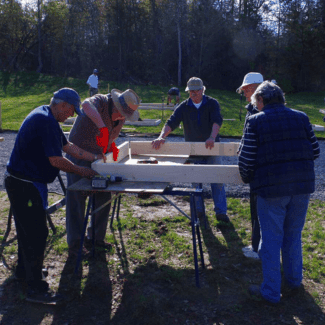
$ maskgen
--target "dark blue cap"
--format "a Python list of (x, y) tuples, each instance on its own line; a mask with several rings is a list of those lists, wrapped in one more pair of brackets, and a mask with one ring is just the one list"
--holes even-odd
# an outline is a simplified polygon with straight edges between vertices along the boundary
[(99, 70), (95, 69), (93, 71), (94, 75), (96, 73), (98, 73), (98, 71)]
[(80, 109), (80, 98), (77, 92), (74, 90), (70, 88), (62, 88), (54, 93), (54, 98), (63, 100), (64, 101), (74, 106), (75, 111), (79, 116), (86, 115), (82, 113)]

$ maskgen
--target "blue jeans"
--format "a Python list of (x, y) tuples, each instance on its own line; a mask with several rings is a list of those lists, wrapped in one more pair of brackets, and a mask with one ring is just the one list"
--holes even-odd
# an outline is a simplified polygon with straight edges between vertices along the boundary
[(257, 202), (258, 215), (261, 229), (262, 240), (259, 255), (262, 261), (263, 276), (263, 280), (260, 291), (264, 298), (274, 303), (279, 302), (281, 290), (281, 274), (280, 251), (282, 252), (282, 262), (285, 280), (287, 285), (292, 288), (300, 287), (302, 280), (302, 248), (301, 235), (303, 228), (308, 207), (310, 195), (308, 194), (271, 198), (264, 198), (258, 195)]
[[(223, 184), (215, 183), (211, 183), (212, 196), (214, 203), (214, 210), (216, 214), (227, 214), (227, 203), (225, 189)], [(217, 156), (197, 156), (195, 157), (190, 157), (190, 160), (194, 162), (194, 164), (219, 165), (221, 161), (221, 157)], [(197, 196), (195, 200), (196, 206), (196, 210), (199, 212), (203, 212), (204, 208), (204, 202)], [(199, 184), (193, 183), (193, 187), (199, 187)]]

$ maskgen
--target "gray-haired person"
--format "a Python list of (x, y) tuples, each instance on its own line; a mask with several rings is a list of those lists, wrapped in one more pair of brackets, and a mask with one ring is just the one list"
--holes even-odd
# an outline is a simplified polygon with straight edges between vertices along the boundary
[[(217, 100), (204, 94), (206, 89), (201, 78), (193, 77), (188, 80), (185, 91), (189, 91), (189, 98), (176, 107), (174, 112), (164, 126), (159, 137), (152, 142), (152, 147), (158, 150), (164, 143), (167, 136), (183, 121), (185, 141), (194, 142), (204, 142), (206, 148), (211, 149), (214, 147), (214, 143), (220, 141), (219, 137), (219, 133), (223, 120), (220, 111), (220, 107)], [(227, 203), (224, 185), (217, 183), (211, 183), (212, 197), (214, 201), (215, 211), (217, 220), (228, 223), (230, 221), (227, 215)], [(220, 157), (216, 156), (193, 156), (189, 158), (193, 163), (215, 165), (220, 164)], [(200, 199), (196, 201), (198, 214), (203, 214), (204, 207)]]
[[(62, 88), (54, 93), (49, 105), (43, 105), (30, 112), (23, 122), (17, 135), (14, 147), (7, 165), (7, 172), (5, 178), (5, 185), (12, 209), (15, 222), (18, 241), (18, 261), (15, 273), (16, 279), (25, 282), (27, 286), (26, 300), (31, 302), (54, 305), (63, 298), (59, 295), (55, 294), (49, 290), (49, 284), (42, 277), (42, 269), (48, 233), (46, 213), (48, 192), (47, 184), (53, 182), (58, 175), (60, 170), (78, 175), (83, 178), (91, 178), (98, 173), (87, 167), (79, 166), (61, 155), (63, 151), (73, 157), (91, 162), (95, 160), (95, 155), (67, 141), (59, 124), (75, 113), (82, 115), (80, 108), (80, 97), (75, 90), (68, 88)], [(105, 158), (101, 153), (100, 158)]]
[(259, 254), (262, 261), (263, 279), (261, 286), (253, 285), (248, 289), (251, 295), (260, 297), (271, 303), (279, 303), (281, 294), (281, 274), (280, 251), (282, 255), (282, 262), (286, 291), (296, 291), (302, 284), (302, 248), (301, 235), (308, 207), (310, 195), (315, 189), (315, 183), (314, 160), (320, 156), (319, 146), (308, 117), (305, 113), (286, 107), (284, 95), (280, 87), (269, 81), (264, 81), (256, 90), (252, 97), (252, 104), (256, 106), (260, 112), (248, 118), (243, 139), (243, 145), (239, 154), (239, 170), (244, 183), (250, 183), (251, 190), (257, 194), (257, 210), (260, 223), (262, 240)]

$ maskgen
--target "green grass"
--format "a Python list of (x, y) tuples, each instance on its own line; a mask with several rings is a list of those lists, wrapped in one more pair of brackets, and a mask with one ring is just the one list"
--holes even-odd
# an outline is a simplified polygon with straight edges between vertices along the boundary
[[(90, 324), (90, 317), (83, 309), (94, 297), (101, 296), (93, 308), (106, 308), (111, 302), (110, 294), (114, 299), (115, 312), (106, 316), (112, 318), (118, 309), (130, 319), (136, 319), (143, 324), (160, 324), (157, 320), (168, 317), (178, 318), (180, 324), (185, 324), (187, 319), (202, 317), (201, 313), (195, 310), (219, 309), (217, 314), (223, 319), (209, 323), (242, 324), (241, 320), (260, 310), (260, 306), (247, 296), (247, 288), (252, 284), (259, 284), (262, 280), (261, 262), (249, 260), (243, 256), (241, 249), (250, 243), (251, 227), (249, 204), (247, 199), (228, 198), (228, 213), (232, 224), (224, 224), (216, 220), (212, 199), (205, 199), (208, 228), (201, 222), (201, 231), (202, 245), (206, 268), (199, 266), (201, 289), (196, 288), (191, 228), (189, 220), (170, 207), (164, 205), (159, 197), (154, 196), (146, 200), (130, 195), (123, 195), (119, 219), (114, 219), (112, 228), (106, 230), (106, 240), (114, 245), (111, 251), (97, 251), (95, 260), (90, 255), (84, 258), (78, 276), (74, 275), (75, 260), (68, 262), (65, 226), (65, 210), (61, 209), (51, 216), (58, 232), (54, 235), (50, 230), (45, 257), (45, 265), (49, 265), (51, 285), (55, 291), (59, 285), (68, 297), (67, 310), (75, 310), (85, 316)], [(287, 324), (293, 323), (291, 315), (296, 315), (297, 306), (310, 310), (303, 324), (314, 324), (311, 320), (316, 313), (319, 319), (323, 315), (325, 303), (324, 299), (325, 269), (324, 265), (325, 251), (324, 219), (325, 203), (317, 200), (311, 200), (302, 236), (304, 265), (304, 294), (290, 299), (284, 299), (280, 309)], [(0, 277), (4, 282), (5, 290), (14, 284), (10, 277), (17, 261), (17, 239), (13, 228), (1, 251), (3, 260), (8, 264), (8, 268), (0, 267)], [(279, 323), (277, 313), (265, 307), (257, 316), (263, 319), (257, 324), (267, 324), (266, 320), (273, 318), (275, 323)], [(17, 306), (12, 308), (24, 308), (23, 302), (18, 306), (14, 303), (20, 294), (15, 288), (7, 298), (6, 306)], [(0, 210), (0, 229), (6, 230), (7, 213)], [(0, 197), (3, 207), (10, 206), (5, 192), (0, 192)], [(183, 204), (184, 211), (189, 208), (189, 203), (179, 197), (178, 204)], [(49, 194), (49, 202), (56, 202), (61, 196), (54, 194)], [(58, 322), (63, 324), (71, 316), (68, 311)], [(162, 216), (161, 211), (169, 212)], [(168, 321), (161, 324), (174, 324)], [(84, 303), (79, 306), (81, 298)], [(238, 319), (233, 320), (234, 314)]]
[[(62, 87), (70, 87), (75, 89), (79, 93), (82, 100), (88, 97), (88, 88), (84, 80), (69, 78), (61, 78), (42, 74), (21, 72), (19, 73), (8, 73), (0, 72), (0, 100), (2, 104), (2, 129), (17, 131), (27, 114), (36, 107), (41, 105), (48, 104), (55, 91)], [(206, 94), (218, 99), (224, 119), (235, 119), (235, 121), (224, 121), (223, 125), (220, 132), (221, 136), (228, 136), (241, 137), (246, 111), (244, 108), (246, 102), (241, 103), (239, 95), (234, 92), (211, 89), (207, 89)], [(308, 115), (312, 124), (324, 125), (323, 116), (318, 110), (324, 108), (324, 94), (320, 92), (318, 93), (305, 93), (289, 94), (286, 96), (287, 106), (296, 109), (303, 111)], [(135, 90), (143, 102), (154, 102), (161, 103), (163, 98), (166, 103), (168, 87), (156, 86), (151, 85), (143, 86), (119, 83), (101, 80), (99, 86), (99, 91), (104, 94), (108, 92), (108, 84), (110, 90), (113, 88), (124, 90), (128, 88)], [(140, 110), (141, 118), (162, 119), (162, 123), (158, 126), (154, 127), (132, 127), (137, 132), (159, 134), (163, 125), (171, 113), (170, 111), (165, 111), (162, 117), (162, 112), (158, 110)], [(181, 86), (181, 100), (187, 99), (188, 95)], [(177, 135), (183, 135), (183, 129), (179, 128), (172, 132)], [(316, 132), (317, 138), (324, 138), (323, 132)], [(239, 118), (240, 109), (242, 109), (241, 120)], [(64, 131), (69, 131), (69, 128), (64, 128)]]

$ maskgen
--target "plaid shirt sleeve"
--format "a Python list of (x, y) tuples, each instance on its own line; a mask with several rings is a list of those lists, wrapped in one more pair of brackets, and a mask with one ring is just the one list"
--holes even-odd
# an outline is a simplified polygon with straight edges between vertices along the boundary
[(252, 181), (254, 174), (255, 167), (257, 154), (257, 137), (256, 133), (252, 128), (250, 123), (248, 122), (244, 131), (244, 134), (241, 143), (241, 148), (239, 154), (239, 160), (238, 164), (241, 177), (244, 183), (248, 183)]
[(318, 158), (320, 155), (320, 149), (319, 144), (312, 128), (312, 126), (309, 122), (308, 133), (309, 139), (312, 145), (314, 157), (314, 160)]

